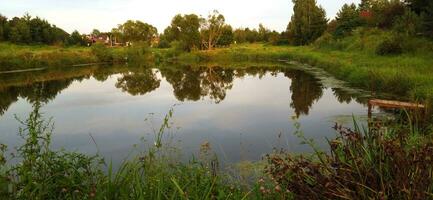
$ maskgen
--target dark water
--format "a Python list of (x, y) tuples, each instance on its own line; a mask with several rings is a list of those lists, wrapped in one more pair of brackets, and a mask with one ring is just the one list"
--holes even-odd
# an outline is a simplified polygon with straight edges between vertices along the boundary
[[(132, 146), (139, 143), (142, 137), (152, 144), (154, 129), (158, 129), (164, 117), (172, 107), (175, 112), (171, 120), (172, 126), (168, 134), (186, 158), (198, 152), (202, 143), (208, 141), (221, 160), (232, 162), (243, 160), (258, 160), (266, 153), (271, 152), (273, 148), (284, 148), (293, 152), (308, 152), (311, 148), (299, 144), (299, 139), (292, 135), (295, 130), (293, 116), (297, 116), (306, 137), (315, 139), (319, 147), (325, 148), (325, 138), (336, 136), (331, 128), (335, 122), (351, 125), (352, 114), (362, 119), (367, 113), (366, 108), (355, 95), (344, 89), (332, 86), (318, 77), (292, 66), (257, 67), (237, 68), (170, 66), (156, 68), (117, 66), (92, 66), (57, 70), (0, 75), (0, 142), (13, 146), (22, 142), (17, 135), (19, 124), (13, 115), (25, 119), (31, 109), (32, 104), (39, 101), (47, 104), (42, 109), (47, 118), (52, 117), (55, 124), (53, 147), (93, 154), (98, 151), (108, 159), (118, 162), (131, 152)], [(90, 133), (98, 144), (93, 143)]]

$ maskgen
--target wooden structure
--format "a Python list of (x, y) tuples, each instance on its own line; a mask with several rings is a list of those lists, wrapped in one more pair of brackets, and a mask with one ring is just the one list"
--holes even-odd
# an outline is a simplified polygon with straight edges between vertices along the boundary
[(372, 110), (375, 106), (383, 108), (394, 109), (417, 110), (419, 109), (423, 110), (427, 107), (426, 106), (422, 104), (406, 102), (394, 101), (388, 100), (374, 99), (370, 99), (368, 103), (368, 117), (371, 118), (372, 114)]

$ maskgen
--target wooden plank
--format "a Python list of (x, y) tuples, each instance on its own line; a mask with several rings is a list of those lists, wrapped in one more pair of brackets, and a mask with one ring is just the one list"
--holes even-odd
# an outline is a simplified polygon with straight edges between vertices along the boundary
[(421, 109), (425, 108), (425, 105), (416, 103), (404, 102), (387, 100), (375, 99), (371, 99), (373, 100), (369, 100), (369, 105), (387, 108), (393, 108), (412, 109)]
[(6, 71), (0, 71), (0, 74), (4, 74), (17, 73), (25, 72), (36, 71), (40, 71), (45, 69), (47, 68), (33, 68), (29, 69), (16, 70)]

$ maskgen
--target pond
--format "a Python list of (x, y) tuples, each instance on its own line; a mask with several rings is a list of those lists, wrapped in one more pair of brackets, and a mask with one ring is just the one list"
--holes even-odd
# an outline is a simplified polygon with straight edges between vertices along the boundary
[(350, 126), (352, 122), (352, 115), (364, 121), (368, 111), (359, 93), (353, 91), (349, 88), (341, 87), (315, 73), (308, 72), (295, 64), (250, 64), (221, 67), (171, 65), (155, 67), (115, 66), (91, 66), (44, 70), (42, 71), (0, 75), (0, 124), (1, 142), (13, 147), (23, 142), (17, 135), (19, 124), (15, 117), (25, 119), (35, 102), (44, 102), (43, 112), (46, 119), (52, 117), (54, 124), (53, 148), (70, 150), (92, 154), (99, 153), (109, 160), (118, 163), (132, 152), (133, 144), (142, 144), (141, 137), (149, 144), (153, 143), (154, 133), (158, 129), (169, 110), (173, 108), (173, 115), (169, 120), (171, 127), (165, 137), (176, 144), (184, 159), (189, 158), (200, 151), (201, 144), (209, 143), (212, 149), (223, 162), (236, 162), (246, 160), (260, 160), (264, 154), (280, 148), (299, 153), (312, 151), (310, 147), (300, 144), (300, 140), (293, 134), (295, 130), (294, 122), (299, 122), (306, 137), (314, 139), (320, 148), (326, 148), (326, 138), (334, 137), (335, 133), (331, 127), (337, 122)]

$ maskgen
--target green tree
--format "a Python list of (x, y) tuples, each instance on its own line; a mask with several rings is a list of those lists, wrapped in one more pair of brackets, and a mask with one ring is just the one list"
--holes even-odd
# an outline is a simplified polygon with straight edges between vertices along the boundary
[(136, 41), (151, 43), (152, 39), (156, 37), (158, 33), (156, 28), (153, 26), (149, 24), (138, 21), (128, 20), (128, 21), (121, 25), (119, 25), (117, 29), (116, 28), (117, 33), (124, 42)]
[(260, 23), (259, 26), (258, 33), (258, 37), (257, 39), (258, 41), (267, 42), (269, 41), (269, 35), (271, 32), (270, 30), (266, 28), (263, 24)]
[(85, 42), (81, 34), (76, 30), (70, 35), (70, 37), (68, 39), (68, 45), (85, 45)]
[(178, 14), (173, 18), (170, 26), (165, 29), (164, 34), (167, 41), (171, 42), (176, 41), (180, 42), (183, 50), (188, 51), (199, 48), (200, 44), (200, 32), (199, 30), (203, 19), (194, 14), (182, 15)]
[(0, 41), (5, 41), (7, 38), (8, 20), (5, 16), (4, 16), (0, 14)]
[(16, 43), (30, 43), (31, 41), (31, 34), (29, 25), (30, 17), (28, 14), (21, 18), (15, 17), (10, 21), (10, 30), (9, 35), (8, 37), (11, 42)]
[(102, 33), (97, 29), (93, 29), (92, 31), (92, 35), (94, 36), (98, 36)]
[(234, 39), (234, 36), (232, 27), (229, 25), (224, 25), (222, 28), (221, 35), (218, 40), (217, 43), (218, 46), (228, 46), (233, 43)]
[(294, 4), (294, 13), (289, 24), (289, 30), (292, 37), (292, 43), (296, 45), (305, 45), (311, 43), (323, 34), (327, 26), (327, 22), (325, 10), (321, 7), (317, 6), (316, 0), (292, 0)]
[(416, 14), (416, 13), (409, 9), (407, 9), (403, 15), (399, 17), (395, 20), (393, 30), (404, 35), (409, 36), (414, 36), (422, 30), (422, 18)]
[(259, 34), (257, 30), (255, 29), (252, 30), (248, 28), (246, 28), (245, 31), (246, 37), (246, 41), (250, 43), (255, 43), (253, 42), (259, 41)]
[(338, 37), (346, 36), (347, 35), (351, 33), (353, 29), (362, 25), (359, 11), (356, 6), (355, 4), (347, 5), (349, 4), (344, 4), (340, 11), (337, 14), (335, 24), (335, 30), (334, 35)]
[(433, 37), (433, 1), (429, 0), (406, 0), (406, 2), (412, 10), (422, 18), (422, 27), (424, 34), (428, 36)]
[(238, 28), (240, 29), (236, 29), (233, 33), (234, 41), (237, 43), (245, 43), (246, 41), (246, 34), (245, 30)]
[(223, 28), (225, 24), (225, 19), (223, 15), (221, 14), (216, 10), (215, 10), (208, 16), (207, 20), (203, 20), (202, 26), (201, 27), (201, 31), (202, 45), (204, 49), (206, 49), (210, 50), (214, 48), (217, 42), (221, 36), (222, 34)]

